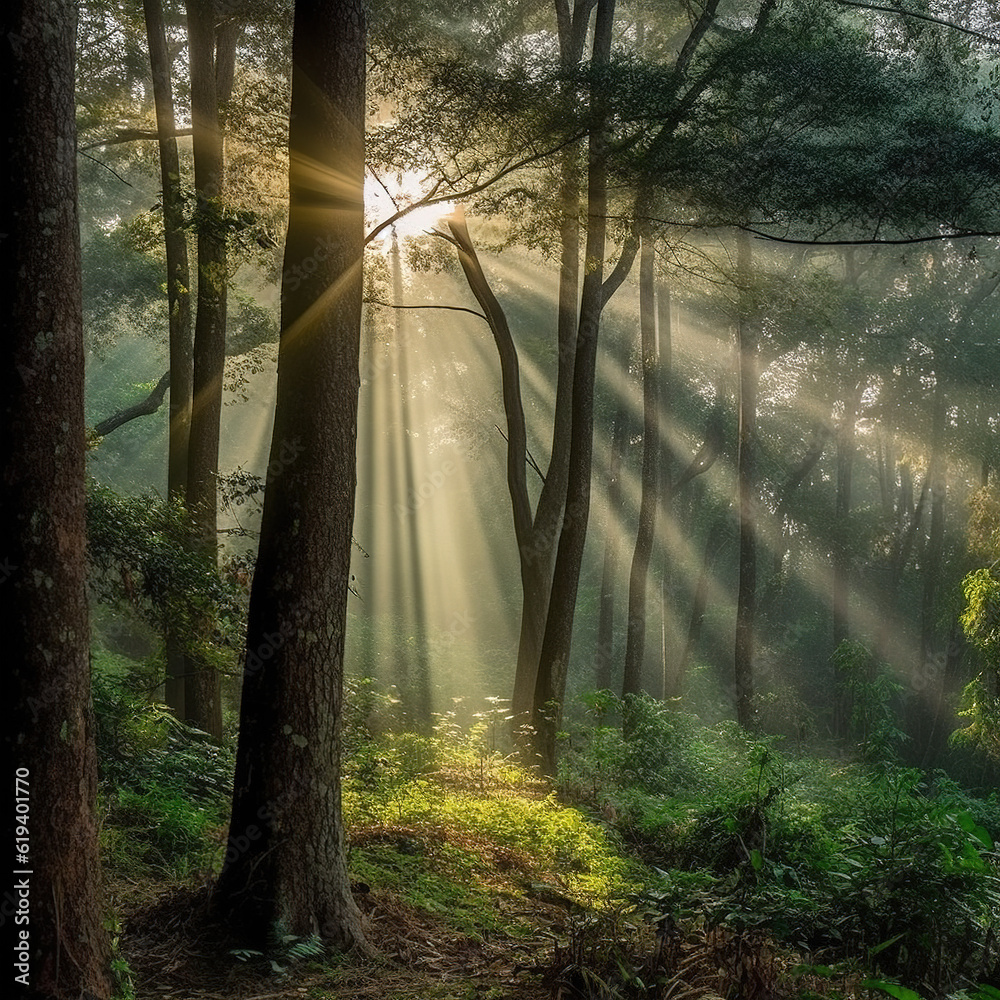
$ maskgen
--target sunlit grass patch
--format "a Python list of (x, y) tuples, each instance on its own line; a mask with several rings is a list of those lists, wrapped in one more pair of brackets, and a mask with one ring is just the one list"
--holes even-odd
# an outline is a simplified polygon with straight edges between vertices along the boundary
[(636, 865), (620, 857), (605, 831), (576, 809), (557, 803), (554, 794), (539, 796), (538, 782), (520, 768), (495, 757), (478, 763), (473, 755), (409, 734), (404, 755), (395, 739), (370, 750), (373, 767), (356, 761), (344, 790), (345, 819), (352, 838), (351, 873), (376, 887), (389, 889), (428, 909), (456, 913), (461, 924), (464, 910), (473, 914), (473, 924), (491, 926), (497, 918), (497, 900), (550, 891), (569, 904), (602, 909), (635, 889)]

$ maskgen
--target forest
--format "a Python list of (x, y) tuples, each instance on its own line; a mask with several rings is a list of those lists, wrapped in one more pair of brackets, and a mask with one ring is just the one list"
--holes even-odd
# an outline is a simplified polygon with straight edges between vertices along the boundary
[(0, 269), (11, 313), (2, 344), (0, 622), (15, 719), (7, 728), (13, 861), (0, 912), (15, 994), (36, 1000), (385, 1000), (1000, 1000), (1000, 8), (991, 0), (369, 0), (12, 0), (4, 6), (5, 190), (0, 221)]

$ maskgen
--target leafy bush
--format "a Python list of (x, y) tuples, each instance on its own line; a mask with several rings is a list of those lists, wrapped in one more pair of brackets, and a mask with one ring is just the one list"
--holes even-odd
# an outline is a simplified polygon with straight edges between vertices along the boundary
[(249, 572), (245, 566), (234, 564), (220, 571), (213, 558), (206, 558), (204, 550), (191, 544), (193, 530), (183, 507), (151, 495), (123, 496), (91, 479), (87, 492), (87, 520), (89, 571), (88, 582), (92, 597), (138, 618), (160, 636), (166, 636), (168, 627), (196, 660), (226, 673), (235, 672), (242, 649)]
[(212, 836), (226, 821), (225, 809), (222, 805), (212, 808), (195, 804), (171, 788), (152, 783), (142, 792), (122, 787), (108, 796), (107, 818), (102, 835), (105, 858), (109, 867), (133, 877), (162, 872), (180, 878), (209, 869), (217, 858), (221, 839)]
[(847, 702), (851, 729), (858, 742), (862, 755), (868, 760), (891, 760), (896, 758), (899, 746), (906, 736), (899, 728), (891, 700), (903, 689), (885, 665), (878, 662), (873, 653), (858, 640), (843, 640), (832, 655), (842, 696)]
[[(571, 737), (560, 776), (562, 791), (589, 804), (637, 847), (654, 872), (637, 900), (654, 919), (691, 920), (734, 936), (730, 942), (761, 942), (768, 936), (842, 962), (857, 962), (870, 973), (947, 990), (996, 959), (1000, 911), (1000, 858), (994, 846), (999, 822), (997, 795), (976, 798), (940, 772), (930, 777), (880, 760), (871, 765), (784, 754), (774, 739), (756, 740), (728, 725), (696, 730), (691, 720), (641, 701), (630, 736), (601, 727)], [(858, 719), (865, 747), (884, 755), (892, 741), (879, 738), (884, 691), (867, 691), (857, 686), (855, 706), (872, 694)]]
[(100, 776), (105, 787), (126, 788), (140, 793), (152, 786), (168, 789), (200, 805), (215, 805), (227, 799), (231, 791), (234, 757), (231, 749), (215, 744), (209, 735), (179, 721), (167, 708), (148, 699), (149, 671), (142, 665), (102, 650), (92, 654), (92, 686), (96, 724), (96, 738)]

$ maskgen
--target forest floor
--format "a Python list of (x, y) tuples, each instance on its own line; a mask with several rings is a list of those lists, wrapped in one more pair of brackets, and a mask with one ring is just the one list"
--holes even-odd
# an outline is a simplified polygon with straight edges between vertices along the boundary
[(240, 961), (231, 954), (237, 946), (206, 919), (207, 889), (178, 889), (129, 915), (121, 948), (132, 970), (136, 1000), (159, 998), (222, 1000), (267, 1000), (332, 997), (342, 1000), (380, 1000), (411, 997), (432, 1000), (508, 1000), (541, 1000), (553, 994), (533, 970), (552, 957), (552, 941), (541, 933), (559, 918), (541, 903), (536, 916), (539, 934), (535, 939), (484, 938), (455, 931), (446, 920), (399, 900), (392, 893), (374, 890), (359, 897), (369, 939), (380, 954), (376, 960), (355, 961), (348, 955), (336, 962), (300, 960), (283, 972), (273, 971), (266, 960)]
[[(971, 796), (939, 774), (934, 788), (917, 770), (886, 766), (882, 772), (837, 759), (787, 755), (724, 732), (684, 737), (654, 729), (638, 756), (608, 729), (595, 731), (587, 758), (570, 759), (565, 779), (554, 786), (472, 739), (391, 732), (353, 747), (345, 770), (343, 798), (352, 886), (376, 959), (331, 953), (316, 939), (285, 937), (263, 954), (243, 948), (211, 915), (211, 890), (227, 844), (229, 762), (199, 741), (130, 757), (103, 790), (103, 843), (118, 1000), (393, 1000), (840, 1000), (881, 995), (904, 1000), (947, 996), (962, 1000), (1000, 1000), (1000, 973), (995, 936), (1000, 908), (1000, 798)], [(642, 779), (661, 785), (649, 791), (615, 782), (612, 764), (640, 774), (649, 759), (658, 765)], [(685, 775), (695, 789), (693, 796), (676, 794)]]
[[(210, 887), (170, 889), (151, 903), (138, 904), (126, 917), (120, 952), (130, 966), (135, 1000), (297, 1000), (301, 998), (348, 1000), (380, 1000), (412, 998), (423, 1000), (548, 1000), (555, 998), (641, 996), (643, 992), (602, 992), (602, 981), (574, 951), (574, 936), (566, 908), (526, 895), (510, 909), (529, 929), (522, 935), (475, 935), (454, 930), (448, 920), (404, 902), (391, 892), (371, 891), (358, 896), (369, 939), (379, 953), (378, 959), (357, 961), (346, 955), (334, 961), (299, 960), (283, 971), (274, 971), (266, 960), (242, 961), (233, 956), (237, 945), (206, 917)], [(649, 994), (679, 1000), (716, 1000), (725, 993), (727, 950), (732, 958), (732, 943), (693, 930), (672, 944), (674, 975)], [(765, 963), (773, 985), (765, 994), (774, 997), (800, 996), (803, 983), (779, 985), (782, 968), (792, 968), (792, 955), (781, 958), (764, 943), (751, 964)]]
[[(741, 941), (694, 926), (665, 935), (624, 902), (591, 909), (562, 894), (568, 882), (525, 849), (512, 848), (508, 837), (471, 836), (460, 828), (373, 824), (352, 831), (352, 851), (367, 878), (384, 879), (398, 863), (410, 891), (356, 882), (353, 887), (377, 959), (358, 960), (349, 955), (288, 958), (281, 955), (246, 954), (210, 916), (211, 879), (133, 879), (110, 873), (109, 886), (120, 922), (119, 956), (127, 965), (131, 986), (119, 994), (137, 1000), (296, 1000), (302, 998), (349, 1000), (423, 999), (427, 1000), (540, 1000), (597, 997), (661, 997), (679, 1000), (733, 996), (732, 983), (745, 981), (748, 997), (801, 997), (805, 982), (786, 977), (798, 956), (778, 953), (765, 938)], [(449, 909), (449, 882), (455, 877), (454, 852), (463, 852), (479, 860), (468, 888), (476, 898), (459, 900)], [(441, 897), (412, 902), (412, 888), (424, 878), (440, 881)], [(612, 971), (620, 959), (637, 977), (629, 984)], [(825, 993), (830, 984), (813, 983), (813, 997)], [(557, 814), (574, 812), (547, 802)], [(579, 862), (569, 857), (568, 866), (579, 869)], [(634, 859), (614, 858), (632, 866)]]

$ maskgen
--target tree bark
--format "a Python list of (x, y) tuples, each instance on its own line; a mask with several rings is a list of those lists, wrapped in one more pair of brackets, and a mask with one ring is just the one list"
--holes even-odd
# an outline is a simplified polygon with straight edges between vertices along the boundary
[(656, 337), (656, 311), (654, 277), (655, 254), (651, 234), (645, 233), (642, 238), (639, 277), (643, 404), (643, 449), (640, 506), (636, 539), (631, 567), (628, 602), (627, 635), (622, 695), (638, 695), (643, 689), (642, 673), (645, 649), (647, 583), (659, 501), (659, 458), (660, 444), (659, 421), (658, 363)]
[(110, 996), (109, 943), (102, 921), (96, 802), (97, 775), (90, 687), (88, 610), (85, 589), (85, 481), (84, 359), (77, 201), (74, 86), (76, 5), (65, 0), (15, 0), (3, 7), (4, 195), (0, 218), (0, 270), (6, 314), (0, 369), (0, 430), (7, 449), (0, 493), (0, 517), (6, 529), (0, 615), (14, 724), (6, 726), (4, 740), (13, 772), (8, 772), (15, 851), (9, 900), (30, 899), (30, 923), (12, 920), (14, 909), (3, 908), (15, 944), (13, 977), (23, 996), (56, 1000)]
[[(162, 0), (144, 0), (143, 5), (149, 51), (157, 123), (167, 280), (170, 367), (168, 375), (170, 390), (168, 443), (168, 498), (175, 503), (186, 502), (190, 430), (193, 392), (193, 354), (190, 295), (190, 276), (184, 218), (184, 209), (171, 78), (171, 62), (166, 39)], [(164, 700), (178, 718), (187, 719), (185, 696), (187, 663), (181, 638), (169, 624), (165, 639), (166, 667)]]
[[(233, 31), (225, 31), (219, 46), (218, 20), (213, 0), (188, 0), (187, 4), (197, 228), (198, 279), (193, 352), (192, 406), (189, 434), (187, 477), (187, 508), (192, 522), (195, 546), (205, 559), (217, 560), (217, 480), (226, 338), (228, 269), (224, 214), (224, 145), (220, 103), (226, 99), (232, 78), (229, 67), (237, 39)], [(220, 740), (222, 734), (221, 677), (212, 666), (189, 656), (185, 689), (185, 708), (189, 721)]]
[(190, 314), (190, 278), (184, 220), (184, 211), (171, 76), (171, 63), (166, 39), (162, 0), (144, 0), (143, 5), (150, 59), (157, 125), (161, 180), (161, 195), (167, 275), (170, 369), (168, 379), (170, 394), (169, 452), (168, 463), (168, 495), (173, 500), (183, 501), (186, 492), (188, 447), (191, 414), (193, 365)]
[(227, 283), (227, 257), (223, 221), (224, 154), (216, 79), (216, 18), (212, 0), (187, 0), (195, 186), (198, 264), (198, 280), (193, 353), (193, 406), (190, 431), (187, 495), (188, 506), (202, 545), (215, 551), (216, 539), (218, 450), (225, 354)]
[(272, 463), (266, 487), (258, 560), (252, 587), (229, 850), (215, 895), (222, 911), (248, 941), (262, 943), (277, 920), (287, 933), (303, 936), (317, 934), (336, 947), (368, 950), (357, 908), (350, 894), (342, 820), (340, 775), (344, 650), (354, 511), (362, 281), (365, 99), (365, 23), (361, 0), (298, 0), (295, 8), (290, 136), (290, 216), (285, 252), (285, 273), (309, 257), (318, 265), (308, 280), (284, 285), (272, 458), (291, 442), (299, 453), (294, 463)]
[[(588, 226), (585, 269), (575, 355), (572, 404), (572, 429), (569, 454), (566, 507), (559, 539), (532, 708), (532, 725), (535, 731), (535, 749), (543, 769), (551, 774), (555, 766), (555, 744), (561, 713), (571, 643), (575, 605), (589, 515), (593, 437), (593, 397), (599, 327), (604, 300), (603, 278), (607, 223), (606, 109), (600, 82), (591, 83), (590, 96), (593, 121), (589, 136), (588, 161)], [(598, 0), (591, 67), (598, 70), (609, 62), (615, 0)]]

